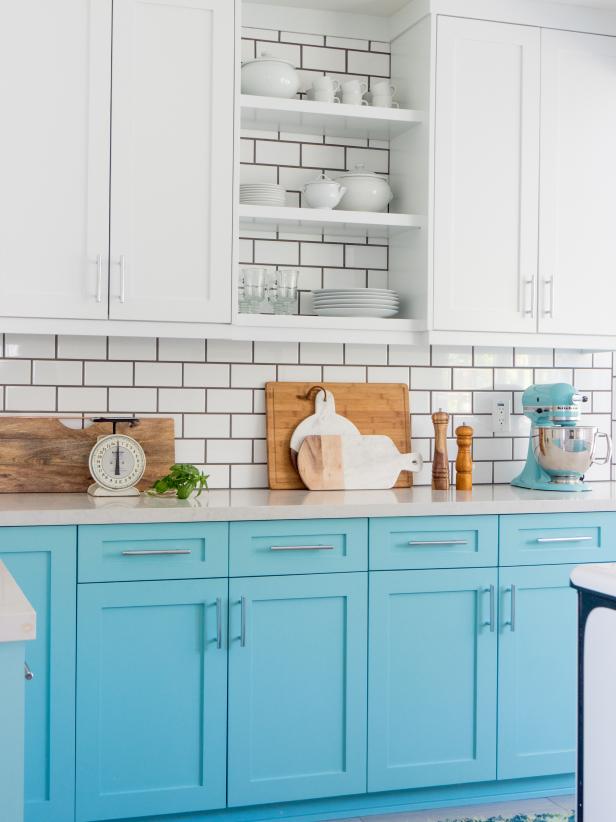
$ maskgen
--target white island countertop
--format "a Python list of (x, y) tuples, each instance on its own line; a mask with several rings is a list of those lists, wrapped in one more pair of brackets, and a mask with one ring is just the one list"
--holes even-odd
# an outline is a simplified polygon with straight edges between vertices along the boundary
[(0, 642), (11, 642), (36, 639), (36, 613), (20, 588), (1, 560), (0, 562)]
[(571, 493), (532, 491), (505, 485), (477, 485), (471, 492), (433, 491), (428, 487), (379, 491), (324, 491), (214, 490), (186, 501), (165, 497), (92, 498), (85, 494), (0, 494), (0, 526), (212, 521), (402, 516), (475, 515), (604, 511), (616, 511), (616, 482), (592, 483), (592, 491)]

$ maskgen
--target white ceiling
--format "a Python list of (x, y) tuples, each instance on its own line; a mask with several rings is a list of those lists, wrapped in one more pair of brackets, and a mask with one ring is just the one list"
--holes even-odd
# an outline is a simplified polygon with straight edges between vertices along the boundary
[(382, 16), (389, 16), (407, 5), (410, 0), (248, 0), (248, 2), (279, 5), (289, 7), (317, 9), (329, 11), (337, 11), (359, 13)]

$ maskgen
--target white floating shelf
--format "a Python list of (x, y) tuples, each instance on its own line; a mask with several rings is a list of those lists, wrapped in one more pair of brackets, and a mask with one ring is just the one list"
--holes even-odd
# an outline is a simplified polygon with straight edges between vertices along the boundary
[(303, 234), (322, 233), (381, 238), (386, 238), (401, 231), (422, 228), (425, 221), (421, 215), (398, 214), (385, 212), (381, 213), (289, 207), (256, 206), (239, 204), (240, 229), (256, 231), (276, 231)]
[(396, 342), (410, 344), (419, 343), (424, 339), (426, 325), (424, 321), (395, 318), (370, 318), (328, 317), (305, 315), (238, 314), (233, 321), (237, 331), (245, 330), (249, 339), (273, 339), (281, 341), (310, 341), (333, 342), (339, 341), (354, 342)]
[(316, 102), (308, 100), (275, 98), (249, 95), (241, 95), (241, 129), (320, 135), (330, 137), (351, 137), (388, 140), (406, 131), (424, 120), (424, 112), (415, 110)]

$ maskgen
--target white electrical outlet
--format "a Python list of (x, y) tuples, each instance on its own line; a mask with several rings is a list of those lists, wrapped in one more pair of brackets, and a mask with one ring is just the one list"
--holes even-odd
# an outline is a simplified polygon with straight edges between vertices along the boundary
[(510, 401), (496, 399), (493, 401), (492, 414), (492, 426), (494, 433), (501, 434), (510, 433), (511, 429), (511, 422), (510, 418), (511, 414)]

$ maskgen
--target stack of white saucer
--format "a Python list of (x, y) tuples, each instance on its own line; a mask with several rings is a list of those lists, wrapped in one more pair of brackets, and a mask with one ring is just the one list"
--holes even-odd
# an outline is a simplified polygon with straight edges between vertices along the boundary
[(322, 316), (373, 317), (385, 318), (396, 316), (399, 312), (399, 295), (394, 291), (386, 289), (370, 288), (361, 288), (357, 289), (317, 289), (313, 291), (313, 305), (315, 314)]
[(286, 200), (286, 191), (284, 187), (276, 184), (258, 183), (253, 183), (249, 184), (240, 184), (240, 203), (253, 205), (276, 206), (285, 206)]

